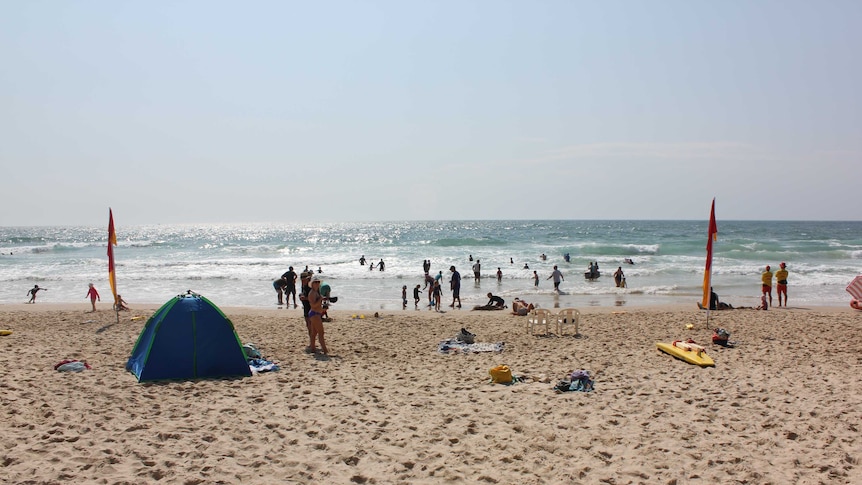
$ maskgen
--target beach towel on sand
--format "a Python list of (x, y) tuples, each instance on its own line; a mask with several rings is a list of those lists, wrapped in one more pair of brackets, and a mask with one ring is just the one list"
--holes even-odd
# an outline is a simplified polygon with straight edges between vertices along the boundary
[(508, 308), (507, 306), (485, 305), (476, 305), (478, 306), (474, 306), (472, 310), (477, 311), (491, 311), (502, 310)]
[(445, 354), (464, 354), (486, 352), (502, 352), (504, 348), (504, 342), (490, 343), (465, 343), (453, 338), (441, 341), (438, 345), (438, 352)]
[(253, 359), (248, 359), (249, 367), (252, 373), (254, 374), (262, 372), (275, 371), (280, 370), (279, 366), (275, 363), (261, 358), (251, 358)]
[(54, 366), (54, 369), (61, 372), (81, 372), (87, 369), (91, 369), (90, 365), (83, 361), (71, 359), (67, 359), (60, 362)]

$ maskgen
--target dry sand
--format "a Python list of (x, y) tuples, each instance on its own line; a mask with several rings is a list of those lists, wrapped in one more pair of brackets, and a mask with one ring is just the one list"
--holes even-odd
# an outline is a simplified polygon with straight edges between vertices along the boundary
[[(721, 483), (862, 483), (862, 313), (850, 309), (808, 308), (713, 312), (713, 325), (729, 329), (739, 346), (730, 350), (711, 345), (704, 314), (680, 307), (644, 308), (584, 308), (579, 338), (528, 336), (525, 318), (501, 312), (449, 311), (398, 311), (354, 321), (351, 311), (333, 311), (334, 321), (326, 325), (331, 358), (305, 354), (306, 333), (300, 310), (258, 310), (223, 308), (243, 342), (253, 342), (283, 369), (246, 378), (140, 384), (123, 368), (145, 320), (129, 321), (130, 315), (151, 315), (155, 308), (123, 314), (119, 325), (111, 311), (85, 313), (85, 305), (35, 305), (0, 305), (0, 327), (15, 331), (1, 339), (0, 392), (0, 481), (7, 483), (506, 483), (714, 484)], [(705, 344), (717, 367), (697, 368), (656, 351), (655, 342), (688, 337)], [(442, 355), (437, 352), (438, 341), (455, 335), (462, 326), (477, 334), (477, 342), (506, 342), (501, 354)], [(587, 369), (596, 378), (593, 393), (553, 393), (552, 384), (574, 369)], [(489, 384), (488, 368), (507, 363), (515, 373), (539, 380), (507, 386)], [(86, 360), (94, 368), (78, 374), (55, 372), (53, 364), (68, 358)]]

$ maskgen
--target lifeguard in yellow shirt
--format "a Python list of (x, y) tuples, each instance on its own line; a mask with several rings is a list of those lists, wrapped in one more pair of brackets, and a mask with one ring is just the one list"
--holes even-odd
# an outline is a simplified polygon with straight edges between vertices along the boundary
[(785, 308), (787, 305), (787, 284), (788, 272), (786, 269), (786, 263), (781, 261), (779, 270), (775, 272), (775, 276), (777, 283), (776, 290), (779, 302), (779, 306), (782, 306), (782, 294)]
[(769, 304), (770, 308), (772, 305), (772, 283), (773, 275), (768, 264), (761, 276), (762, 282), (762, 296), (768, 296)]

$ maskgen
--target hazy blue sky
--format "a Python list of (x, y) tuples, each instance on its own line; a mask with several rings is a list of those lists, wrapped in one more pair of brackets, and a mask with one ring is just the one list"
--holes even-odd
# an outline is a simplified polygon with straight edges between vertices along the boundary
[(862, 172), (862, 62), (862, 3), (858, 1), (499, 1), (145, 2), (28, 0), (0, 2), (0, 225), (104, 224), (111, 205), (119, 223), (396, 220), (405, 219), (706, 219), (714, 195), (719, 219), (860, 219)]

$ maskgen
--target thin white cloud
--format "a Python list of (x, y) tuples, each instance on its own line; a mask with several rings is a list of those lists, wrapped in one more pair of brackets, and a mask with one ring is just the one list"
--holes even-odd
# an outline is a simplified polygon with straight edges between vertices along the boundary
[(672, 161), (710, 160), (720, 160), (726, 162), (764, 160), (782, 158), (780, 155), (760, 147), (736, 142), (715, 142), (647, 143), (615, 142), (613, 143), (598, 143), (575, 145), (553, 150), (526, 161), (533, 164), (551, 163), (566, 160), (642, 160), (646, 159)]
[(521, 136), (514, 139), (515, 142), (532, 143), (546, 143), (549, 141), (547, 138), (539, 137), (531, 137)]

